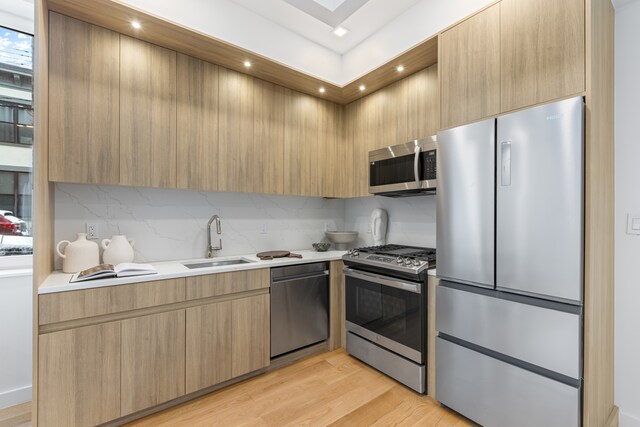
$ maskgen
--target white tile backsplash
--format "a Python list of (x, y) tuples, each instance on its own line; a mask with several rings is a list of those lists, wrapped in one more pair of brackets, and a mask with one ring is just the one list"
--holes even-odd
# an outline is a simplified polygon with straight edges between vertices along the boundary
[(392, 198), (376, 196), (372, 197), (349, 199), (345, 201), (345, 225), (346, 229), (360, 232), (357, 246), (368, 246), (373, 244), (372, 234), (368, 232), (370, 223), (370, 217), (373, 210), (377, 208), (386, 209), (388, 216), (387, 243), (436, 248), (436, 199), (434, 195), (427, 195), (404, 198)]
[[(99, 186), (68, 184), (55, 184), (55, 241), (75, 239), (75, 232), (85, 232), (85, 223), (90, 222), (98, 224), (99, 241), (114, 234), (124, 234), (135, 240), (135, 262), (146, 262), (204, 257), (206, 249), (206, 223), (213, 214), (221, 216), (223, 250), (218, 252), (219, 256), (246, 254), (278, 249), (290, 250), (311, 249), (311, 243), (324, 240), (325, 223), (331, 229), (342, 229), (344, 225), (344, 201), (319, 198), (263, 195), (240, 193), (226, 193), (111, 186)], [(218, 243), (213, 226), (213, 244)], [(266, 234), (261, 231), (266, 224)]]
[[(74, 240), (76, 232), (84, 232), (86, 222), (98, 224), (98, 242), (115, 234), (124, 234), (135, 240), (135, 262), (149, 262), (204, 257), (206, 249), (206, 223), (213, 214), (218, 214), (222, 220), (223, 251), (218, 252), (220, 256), (247, 254), (276, 249), (293, 250), (310, 249), (313, 242), (328, 240), (324, 237), (325, 223), (332, 230), (359, 230), (358, 246), (372, 245), (372, 236), (367, 231), (371, 211), (377, 207), (386, 209), (389, 215), (387, 242), (431, 247), (435, 247), (435, 196), (429, 196), (400, 199), (373, 197), (344, 200), (303, 197), (144, 188), (113, 186), (98, 186), (74, 184), (55, 184), (55, 242), (65, 239)], [(56, 267), (60, 268), (62, 260), (56, 259)], [(218, 242), (214, 231), (214, 245)], [(262, 233), (265, 224), (267, 232)]]

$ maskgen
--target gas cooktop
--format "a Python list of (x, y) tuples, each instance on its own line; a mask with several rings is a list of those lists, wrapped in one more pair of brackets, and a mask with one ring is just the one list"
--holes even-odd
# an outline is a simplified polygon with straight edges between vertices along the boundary
[(435, 268), (436, 258), (436, 249), (392, 244), (359, 248), (349, 250), (342, 258), (345, 264), (355, 267), (373, 267), (377, 270), (387, 271), (388, 270), (397, 272), (408, 273), (412, 275), (419, 275), (430, 268)]

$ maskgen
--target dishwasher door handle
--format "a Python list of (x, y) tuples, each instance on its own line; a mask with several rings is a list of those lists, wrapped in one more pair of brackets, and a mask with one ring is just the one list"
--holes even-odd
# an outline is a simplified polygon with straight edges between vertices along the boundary
[(272, 279), (272, 283), (274, 284), (290, 282), (313, 278), (320, 278), (325, 277), (329, 275), (329, 270), (326, 270), (322, 272), (317, 272), (298, 275), (288, 276), (281, 278), (276, 279)]

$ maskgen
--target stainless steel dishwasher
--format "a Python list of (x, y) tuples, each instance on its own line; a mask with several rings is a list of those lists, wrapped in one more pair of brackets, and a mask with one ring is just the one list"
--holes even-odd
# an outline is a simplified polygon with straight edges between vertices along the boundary
[(282, 267), (271, 268), (271, 358), (329, 339), (329, 276), (328, 263), (323, 262)]

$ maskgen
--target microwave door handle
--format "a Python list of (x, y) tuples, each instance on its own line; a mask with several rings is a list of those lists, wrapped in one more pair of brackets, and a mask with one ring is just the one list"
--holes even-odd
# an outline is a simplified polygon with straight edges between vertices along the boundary
[(419, 146), (415, 147), (414, 168), (414, 175), (417, 189), (421, 187), (421, 182), (419, 172), (419, 166), (420, 156), (421, 150)]

